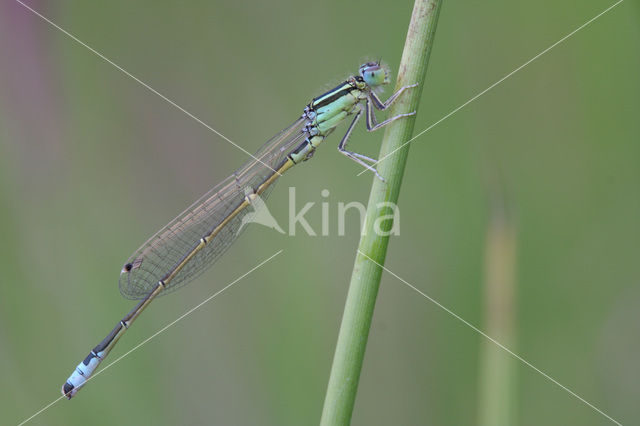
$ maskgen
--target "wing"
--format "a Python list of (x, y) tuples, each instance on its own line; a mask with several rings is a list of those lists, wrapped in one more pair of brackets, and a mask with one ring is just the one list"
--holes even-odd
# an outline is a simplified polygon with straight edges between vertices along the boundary
[[(247, 188), (255, 189), (274, 173), (275, 169), (286, 160), (287, 155), (308, 137), (304, 130), (306, 119), (300, 118), (262, 146), (256, 154), (234, 173), (214, 187), (141, 246), (128, 260), (121, 272), (119, 283), (120, 291), (124, 297), (131, 299), (143, 299), (158, 281), (162, 280), (196, 248), (202, 238), (210, 233), (244, 202)], [(246, 207), (225, 224), (215, 237), (196, 253), (172, 279), (166, 283), (166, 288), (160, 295), (173, 291), (186, 284), (198, 276), (213, 264), (232, 244), (243, 230), (242, 219), (253, 210)], [(266, 199), (274, 185), (272, 184), (260, 195), (262, 199)]]

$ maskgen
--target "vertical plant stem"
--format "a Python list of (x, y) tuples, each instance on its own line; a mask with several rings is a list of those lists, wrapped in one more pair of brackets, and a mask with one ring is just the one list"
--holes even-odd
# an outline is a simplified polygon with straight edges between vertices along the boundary
[[(393, 229), (393, 207), (381, 207), (381, 203), (391, 203), (394, 207), (397, 202), (408, 153), (409, 145), (402, 145), (412, 137), (415, 120), (413, 116), (393, 122), (386, 128), (379, 156), (383, 161), (377, 164), (378, 171), (386, 179), (384, 183), (374, 177), (363, 228), (346, 301), (321, 419), (321, 425), (348, 425), (351, 418), (382, 270), (379, 265), (384, 265), (389, 238), (389, 231)], [(437, 21), (442, 0), (416, 0), (409, 25), (395, 90), (402, 86), (418, 83), (418, 87), (407, 92), (390, 108), (389, 117), (416, 110), (423, 89), (427, 66), (435, 33)]]
[[(515, 221), (511, 214), (500, 178), (496, 176), (490, 183), (490, 216), (487, 230), (485, 250), (484, 314), (484, 330), (507, 347), (515, 348), (515, 310), (517, 233)], [(516, 423), (516, 371), (513, 357), (503, 351), (490, 341), (482, 340), (480, 350), (480, 368), (478, 416), (478, 426), (508, 426)]]

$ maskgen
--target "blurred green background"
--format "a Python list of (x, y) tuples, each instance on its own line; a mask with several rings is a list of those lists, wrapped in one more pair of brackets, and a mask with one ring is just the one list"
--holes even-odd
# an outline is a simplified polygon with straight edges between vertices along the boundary
[[(510, 348), (624, 425), (640, 419), (640, 315), (639, 258), (640, 10), (637, 2), (626, 1), (412, 143), (400, 203), (400, 236), (392, 238), (386, 267)], [(123, 263), (144, 240), (247, 159), (246, 155), (14, 1), (0, 6), (0, 424), (17, 424), (59, 396), (59, 388), (77, 364), (134, 304), (120, 296), (116, 282)], [(288, 187), (295, 186), (297, 207), (315, 201), (307, 219), (319, 231), (322, 201), (330, 203), (331, 236), (310, 237), (299, 227), (295, 238), (252, 226), (216, 266), (182, 291), (154, 303), (112, 352), (114, 359), (281, 248), (282, 254), (97, 377), (71, 401), (59, 401), (29, 423), (38, 425), (141, 424), (309, 425), (318, 423), (358, 238), (357, 221), (351, 215), (347, 236), (337, 237), (337, 202), (366, 201), (372, 177), (336, 151), (337, 135), (310, 161), (281, 179), (268, 204), (283, 227), (288, 217)], [(396, 70), (412, 6), (412, 2), (124, 2), (31, 2), (27, 4), (251, 152), (294, 119), (309, 100), (356, 70), (362, 58), (382, 58)], [(489, 405), (508, 414), (503, 424), (612, 425), (606, 418), (503, 351), (387, 273), (382, 282), (353, 417), (353, 425), (468, 425), (492, 423)], [(422, 130), (613, 3), (497, 0), (489, 2), (444, 2), (415, 129)], [(349, 142), (353, 149), (376, 156), (381, 136), (359, 130)]]

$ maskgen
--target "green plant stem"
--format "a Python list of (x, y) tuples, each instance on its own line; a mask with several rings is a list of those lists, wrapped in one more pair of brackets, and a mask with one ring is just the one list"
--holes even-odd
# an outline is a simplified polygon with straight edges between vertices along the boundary
[[(409, 148), (409, 144), (402, 146), (412, 137), (415, 121), (415, 115), (395, 122), (387, 126), (378, 158), (385, 159), (377, 164), (379, 172), (385, 179), (384, 183), (374, 177), (363, 228), (346, 301), (321, 419), (321, 425), (348, 425), (351, 418), (371, 322), (382, 272), (380, 265), (384, 265), (389, 238), (387, 231), (393, 229), (392, 211), (389, 207), (381, 208), (381, 203), (397, 203)], [(418, 87), (407, 92), (390, 108), (389, 116), (415, 111), (420, 100), (442, 0), (416, 0), (410, 22), (395, 89), (418, 82)]]
[[(492, 170), (492, 179), (488, 182), (490, 209), (485, 246), (484, 313), (483, 327), (486, 333), (513, 350), (515, 346), (515, 305), (517, 254), (517, 227), (507, 200), (507, 195), (500, 174), (493, 171), (499, 168), (494, 166)], [(516, 388), (517, 383), (515, 359), (488, 340), (482, 340), (480, 348), (478, 407), (478, 426), (507, 426), (517, 423)]]

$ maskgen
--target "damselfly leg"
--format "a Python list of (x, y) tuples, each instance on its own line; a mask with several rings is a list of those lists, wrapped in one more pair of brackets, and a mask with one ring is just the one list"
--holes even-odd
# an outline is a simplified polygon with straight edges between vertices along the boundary
[[(385, 110), (396, 101), (401, 94), (406, 90), (417, 86), (417, 84), (403, 86), (383, 103), (374, 92), (370, 91), (366, 99), (366, 126), (368, 131), (371, 132), (379, 129), (398, 119), (410, 116), (415, 115), (415, 111), (403, 114), (399, 114), (393, 117), (387, 119), (378, 124), (372, 105), (381, 110)], [(356, 107), (358, 111), (355, 116), (338, 146), (338, 150), (346, 156), (374, 173), (377, 178), (384, 182), (384, 179), (373, 165), (379, 161), (363, 154), (358, 153), (346, 150), (346, 144), (356, 124), (360, 118), (363, 111), (359, 103)], [(365, 163), (370, 162), (371, 164)]]

